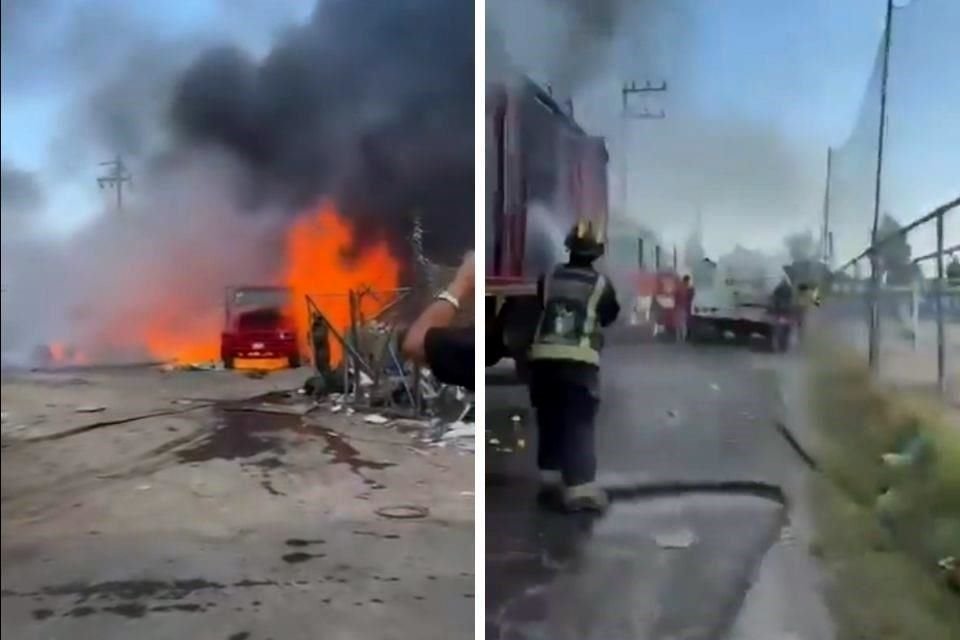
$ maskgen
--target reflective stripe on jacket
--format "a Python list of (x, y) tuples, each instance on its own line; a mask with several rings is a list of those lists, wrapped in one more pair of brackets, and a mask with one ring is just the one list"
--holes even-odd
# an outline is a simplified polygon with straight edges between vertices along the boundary
[(597, 316), (598, 305), (607, 284), (605, 277), (591, 269), (562, 265), (544, 279), (543, 292), (543, 307), (529, 355), (531, 360), (561, 360), (582, 362), (594, 365), (600, 365), (601, 334)]

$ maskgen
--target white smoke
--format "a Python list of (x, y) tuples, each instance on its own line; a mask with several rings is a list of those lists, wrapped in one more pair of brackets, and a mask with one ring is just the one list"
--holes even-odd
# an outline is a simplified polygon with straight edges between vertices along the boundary
[(146, 358), (141, 332), (145, 326), (157, 326), (172, 334), (215, 339), (221, 323), (225, 288), (230, 285), (271, 283), (276, 276), (282, 251), (284, 216), (241, 215), (235, 205), (235, 194), (246, 175), (227, 158), (209, 151), (196, 151), (179, 155), (174, 164), (142, 182), (121, 211), (105, 210), (92, 224), (67, 241), (56, 243), (3, 238), (3, 362), (27, 364), (38, 346), (56, 342), (74, 345), (94, 361), (128, 361)]

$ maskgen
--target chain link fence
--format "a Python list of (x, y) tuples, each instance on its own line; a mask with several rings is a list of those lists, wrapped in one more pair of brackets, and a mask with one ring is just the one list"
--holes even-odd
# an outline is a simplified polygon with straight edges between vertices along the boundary
[[(834, 277), (832, 301), (825, 310), (833, 335), (863, 354), (881, 379), (906, 388), (935, 391), (943, 395), (948, 403), (960, 408), (960, 247), (947, 244), (945, 234), (947, 217), (955, 216), (960, 202), (957, 198), (890, 235), (885, 236), (839, 268)], [(891, 265), (889, 255), (908, 243), (912, 233), (923, 233), (932, 230), (936, 238), (936, 250), (911, 259), (904, 265)], [(871, 277), (875, 260), (879, 277), (875, 283)]]
[[(836, 270), (833, 299), (823, 313), (834, 335), (861, 352), (881, 379), (914, 388), (936, 390), (953, 403), (960, 404), (958, 373), (960, 362), (960, 286), (960, 216), (957, 212), (959, 186), (950, 153), (957, 153), (949, 134), (942, 135), (936, 130), (941, 109), (931, 95), (960, 93), (960, 81), (950, 75), (945, 53), (958, 50), (940, 26), (960, 16), (958, 5), (948, 0), (916, 0), (891, 3), (878, 38), (871, 71), (847, 139), (829, 151), (825, 217), (824, 252)], [(834, 256), (853, 257), (838, 267)], [(917, 218), (917, 211), (929, 207), (929, 212)]]

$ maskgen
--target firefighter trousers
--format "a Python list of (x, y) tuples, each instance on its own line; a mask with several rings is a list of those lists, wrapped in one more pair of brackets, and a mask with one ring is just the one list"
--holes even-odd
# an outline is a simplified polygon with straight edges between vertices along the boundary
[(587, 381), (570, 380), (568, 376), (555, 375), (539, 366), (533, 369), (530, 380), (531, 402), (536, 411), (538, 434), (537, 462), (540, 471), (560, 471), (566, 486), (579, 486), (595, 481), (597, 466), (595, 447), (595, 421), (599, 406), (595, 385)]

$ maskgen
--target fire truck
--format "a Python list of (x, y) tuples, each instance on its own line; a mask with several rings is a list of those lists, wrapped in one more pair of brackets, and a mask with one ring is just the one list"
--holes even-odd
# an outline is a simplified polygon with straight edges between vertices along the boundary
[(561, 105), (549, 92), (526, 77), (518, 77), (509, 82), (488, 84), (486, 106), (486, 204), (486, 303), (487, 325), (497, 333), (495, 340), (503, 348), (488, 351), (488, 366), (505, 357), (514, 359), (522, 376), (526, 352), (532, 339), (539, 311), (536, 295), (536, 279), (565, 257), (564, 237), (577, 220), (588, 219), (605, 234), (607, 222), (607, 164), (609, 159), (603, 138), (589, 135), (574, 120), (571, 105)]

